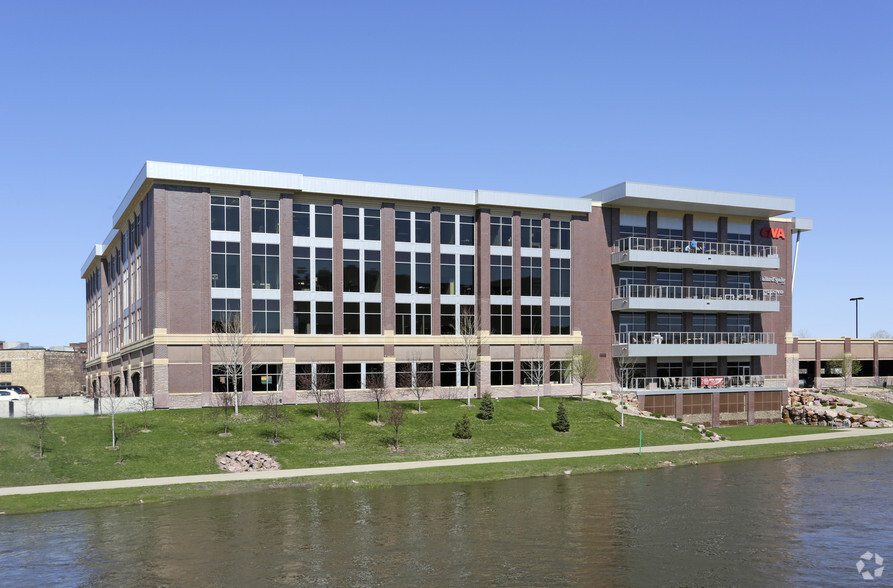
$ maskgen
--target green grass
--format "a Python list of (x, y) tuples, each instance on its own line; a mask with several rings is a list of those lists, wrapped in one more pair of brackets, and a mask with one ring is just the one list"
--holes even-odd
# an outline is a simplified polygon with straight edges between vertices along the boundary
[(754, 426), (745, 425), (741, 426), (715, 427), (711, 429), (729, 440), (737, 441), (742, 440), (756, 439), (822, 433), (826, 433), (831, 430), (827, 427), (823, 427), (791, 424), (779, 423), (773, 423)]
[(893, 404), (881, 400), (853, 394), (837, 394), (840, 396), (865, 404), (867, 408), (860, 408), (848, 409), (850, 413), (877, 417), (889, 420), (893, 420)]
[[(135, 432), (125, 443), (125, 465), (116, 465), (119, 453), (105, 449), (111, 444), (111, 417), (52, 417), (45, 438), (45, 459), (36, 460), (36, 436), (18, 419), (0, 419), (0, 484), (6, 486), (216, 473), (215, 455), (230, 450), (254, 449), (273, 455), (285, 469), (324, 466), (541, 452), (582, 450), (637, 446), (641, 429), (645, 446), (699, 442), (697, 431), (683, 431), (679, 423), (626, 416), (626, 429), (618, 428), (620, 416), (611, 404), (597, 401), (565, 401), (572, 430), (563, 435), (552, 430), (558, 399), (543, 398), (544, 411), (531, 411), (536, 399), (503, 399), (496, 402), (495, 419), (485, 422), (472, 417), (473, 439), (462, 442), (451, 437), (455, 423), (465, 411), (474, 417), (477, 408), (464, 408), (459, 400), (424, 401), (425, 414), (411, 414), (400, 431), (402, 452), (392, 452), (393, 429), (368, 425), (375, 417), (374, 403), (354, 403), (344, 425), (345, 447), (336, 447), (337, 427), (333, 420), (314, 421), (315, 406), (288, 407), (291, 422), (280, 425), (280, 445), (269, 445), (273, 425), (260, 421), (256, 407), (243, 407), (241, 420), (231, 424), (232, 438), (220, 437), (222, 422), (211, 409), (156, 411), (149, 414), (150, 433)], [(117, 415), (116, 422), (142, 429), (140, 414)]]

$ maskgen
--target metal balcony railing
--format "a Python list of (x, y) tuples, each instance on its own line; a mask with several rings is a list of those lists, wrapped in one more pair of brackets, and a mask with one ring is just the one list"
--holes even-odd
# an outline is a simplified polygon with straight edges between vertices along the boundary
[(615, 253), (630, 250), (637, 250), (720, 255), (758, 257), (778, 256), (777, 246), (758, 245), (735, 243), (697, 242), (697, 248), (691, 249), (691, 241), (643, 237), (627, 237), (616, 241), (611, 251)]
[(735, 300), (758, 301), (778, 301), (778, 291), (747, 288), (728, 288), (693, 286), (675, 286), (626, 284), (615, 287), (613, 299), (634, 298), (665, 299)]
[(775, 333), (771, 332), (684, 332), (650, 331), (629, 331), (614, 334), (614, 344), (620, 345), (653, 344), (690, 344), (701, 345), (724, 344), (775, 344)]
[(632, 378), (627, 382), (621, 382), (621, 388), (625, 390), (642, 391), (654, 390), (695, 389), (701, 389), (706, 390), (767, 387), (782, 388), (786, 387), (786, 379), (784, 375), (727, 375), (725, 376), (647, 377)]

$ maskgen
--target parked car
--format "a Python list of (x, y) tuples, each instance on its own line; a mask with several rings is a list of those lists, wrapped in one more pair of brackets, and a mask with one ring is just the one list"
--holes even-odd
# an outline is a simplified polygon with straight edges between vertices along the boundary
[(29, 399), (32, 397), (23, 386), (13, 385), (0, 386), (0, 401), (5, 400), (10, 400)]

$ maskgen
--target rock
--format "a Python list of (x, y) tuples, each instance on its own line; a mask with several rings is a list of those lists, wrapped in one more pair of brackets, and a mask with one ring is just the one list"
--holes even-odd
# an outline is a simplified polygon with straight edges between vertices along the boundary
[(255, 451), (230, 451), (222, 455), (218, 455), (215, 460), (220, 469), (231, 472), (278, 470), (281, 466), (271, 456)]
[(864, 426), (868, 428), (877, 428), (880, 424), (876, 421), (868, 421), (864, 423)]
[(693, 430), (690, 427), (686, 426), (681, 426), (682, 430), (688, 431)]

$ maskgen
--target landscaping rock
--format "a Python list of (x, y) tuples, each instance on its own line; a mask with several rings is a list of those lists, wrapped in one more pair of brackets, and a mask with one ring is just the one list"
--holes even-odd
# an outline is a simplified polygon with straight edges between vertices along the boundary
[(221, 455), (216, 455), (216, 462), (220, 469), (230, 472), (259, 471), (280, 470), (280, 465), (275, 459), (268, 455), (255, 451), (247, 450), (245, 451), (231, 451)]

